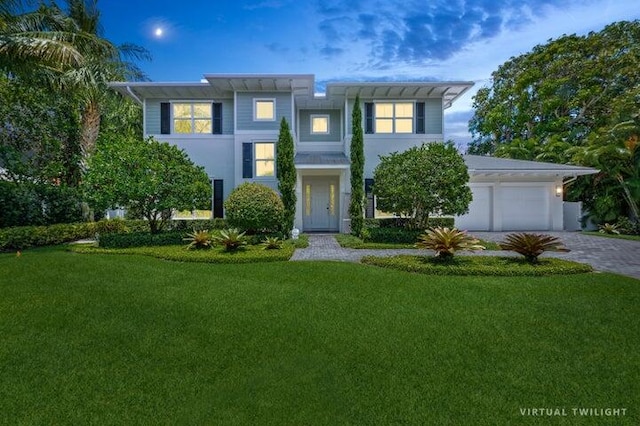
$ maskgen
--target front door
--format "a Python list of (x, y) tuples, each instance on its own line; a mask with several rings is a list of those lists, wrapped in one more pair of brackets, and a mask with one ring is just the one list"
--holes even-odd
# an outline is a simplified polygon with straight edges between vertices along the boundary
[(305, 232), (338, 232), (339, 228), (338, 215), (339, 217), (338, 193), (339, 189), (338, 184), (338, 179), (334, 177), (309, 177), (303, 179), (303, 227)]

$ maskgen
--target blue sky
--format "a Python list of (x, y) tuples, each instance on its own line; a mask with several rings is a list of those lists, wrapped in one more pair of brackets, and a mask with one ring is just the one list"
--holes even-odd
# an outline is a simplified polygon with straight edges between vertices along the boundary
[[(324, 82), (334, 80), (467, 80), (476, 82), (475, 88), (446, 111), (446, 136), (461, 144), (469, 142), (467, 123), (471, 115), (472, 96), (478, 88), (488, 84), (491, 72), (511, 57), (530, 51), (534, 46), (565, 34), (582, 34), (598, 30), (615, 21), (640, 19), (640, 6), (636, 0), (505, 0), (389, 0), (385, 1), (341, 0), (187, 0), (180, 2), (169, 0), (132, 0), (124, 1), (102, 0), (99, 4), (106, 37), (117, 43), (131, 42), (145, 47), (153, 54), (153, 62), (140, 64), (153, 81), (199, 81), (204, 73), (314, 73), (320, 92)], [(162, 37), (155, 36), (155, 28), (163, 28)]]

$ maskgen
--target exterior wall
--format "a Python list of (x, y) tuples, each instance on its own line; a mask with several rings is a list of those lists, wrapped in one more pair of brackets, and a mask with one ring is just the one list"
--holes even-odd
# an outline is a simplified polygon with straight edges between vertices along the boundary
[[(179, 99), (147, 99), (145, 102), (145, 135), (157, 135), (161, 134), (161, 127), (160, 106), (161, 102), (181, 101)], [(222, 119), (223, 135), (232, 135), (234, 132), (234, 116), (233, 99), (225, 99), (213, 100), (207, 99), (205, 101), (222, 102)], [(187, 101), (204, 101), (205, 99), (189, 99)]]
[[(300, 110), (299, 113), (298, 139), (300, 143), (336, 142), (340, 142), (342, 139), (342, 135), (341, 110)], [(311, 134), (311, 115), (329, 115), (329, 134)]]
[[(407, 102), (425, 102), (425, 134), (439, 134), (442, 139), (443, 132), (443, 106), (441, 98), (419, 98), (417, 99), (408, 99)], [(351, 134), (352, 124), (352, 113), (355, 99), (347, 99), (347, 111), (345, 115), (346, 121), (345, 134)], [(361, 107), (363, 119), (363, 129), (364, 127), (364, 102), (372, 102), (384, 99), (361, 99)], [(424, 134), (420, 135), (413, 134), (416, 136), (424, 136)], [(395, 101), (395, 99), (389, 99), (389, 101)]]
[(158, 140), (173, 144), (186, 151), (192, 161), (197, 164), (204, 167), (207, 174), (216, 179), (224, 179), (224, 198), (226, 198), (235, 186), (234, 163), (234, 140), (233, 136), (221, 136), (205, 138), (173, 137), (166, 138), (172, 135), (157, 135)]
[(235, 170), (234, 175), (235, 183), (233, 187), (237, 186), (245, 182), (257, 182), (265, 185), (277, 191), (278, 182), (276, 177), (265, 177), (243, 178), (242, 175), (242, 163), (243, 159), (242, 152), (242, 144), (245, 143), (268, 142), (276, 143), (278, 138), (278, 131), (272, 131), (270, 132), (263, 132), (243, 133), (235, 136), (233, 147), (230, 151), (232, 153), (231, 162)]
[[(236, 126), (237, 131), (250, 131), (273, 130), (278, 131), (280, 126), (280, 122), (283, 117), (292, 125), (292, 100), (291, 93), (287, 92), (238, 92), (236, 98), (236, 115)], [(272, 121), (254, 121), (254, 99), (275, 99), (275, 119)]]

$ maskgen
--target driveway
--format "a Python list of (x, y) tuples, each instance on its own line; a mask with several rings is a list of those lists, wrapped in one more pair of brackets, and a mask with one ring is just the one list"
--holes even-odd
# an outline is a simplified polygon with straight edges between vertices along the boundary
[[(640, 279), (640, 241), (634, 241), (587, 235), (576, 232), (548, 232), (548, 234), (558, 237), (571, 251), (567, 253), (546, 253), (542, 255), (568, 259), (590, 264), (597, 270), (617, 273)], [(310, 246), (305, 249), (297, 249), (290, 260), (333, 260), (357, 262), (365, 255), (390, 256), (398, 254), (409, 254), (424, 253), (424, 251), (405, 249), (373, 250), (362, 249), (348, 249), (340, 247), (332, 235), (313, 235), (309, 237)], [(472, 235), (484, 240), (500, 242), (508, 232), (473, 232)], [(483, 255), (504, 255), (506, 252), (484, 251)]]

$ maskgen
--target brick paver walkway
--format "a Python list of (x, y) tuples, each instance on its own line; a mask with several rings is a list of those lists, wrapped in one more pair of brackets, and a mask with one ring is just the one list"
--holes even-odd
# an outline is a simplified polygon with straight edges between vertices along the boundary
[[(547, 233), (558, 237), (572, 251), (568, 253), (549, 253), (542, 256), (551, 256), (568, 259), (590, 264), (597, 270), (613, 272), (633, 277), (640, 279), (640, 241), (634, 241), (600, 237), (571, 232), (549, 232)], [(400, 254), (410, 254), (425, 253), (421, 251), (408, 249), (371, 250), (363, 249), (349, 249), (340, 247), (333, 235), (309, 235), (309, 247), (304, 249), (297, 249), (291, 259), (292, 261), (303, 260), (331, 260), (357, 262), (365, 255), (388, 256)], [(503, 232), (474, 232), (473, 235), (481, 239), (491, 241), (501, 241), (507, 233)], [(505, 255), (510, 252), (482, 251), (482, 255)]]

